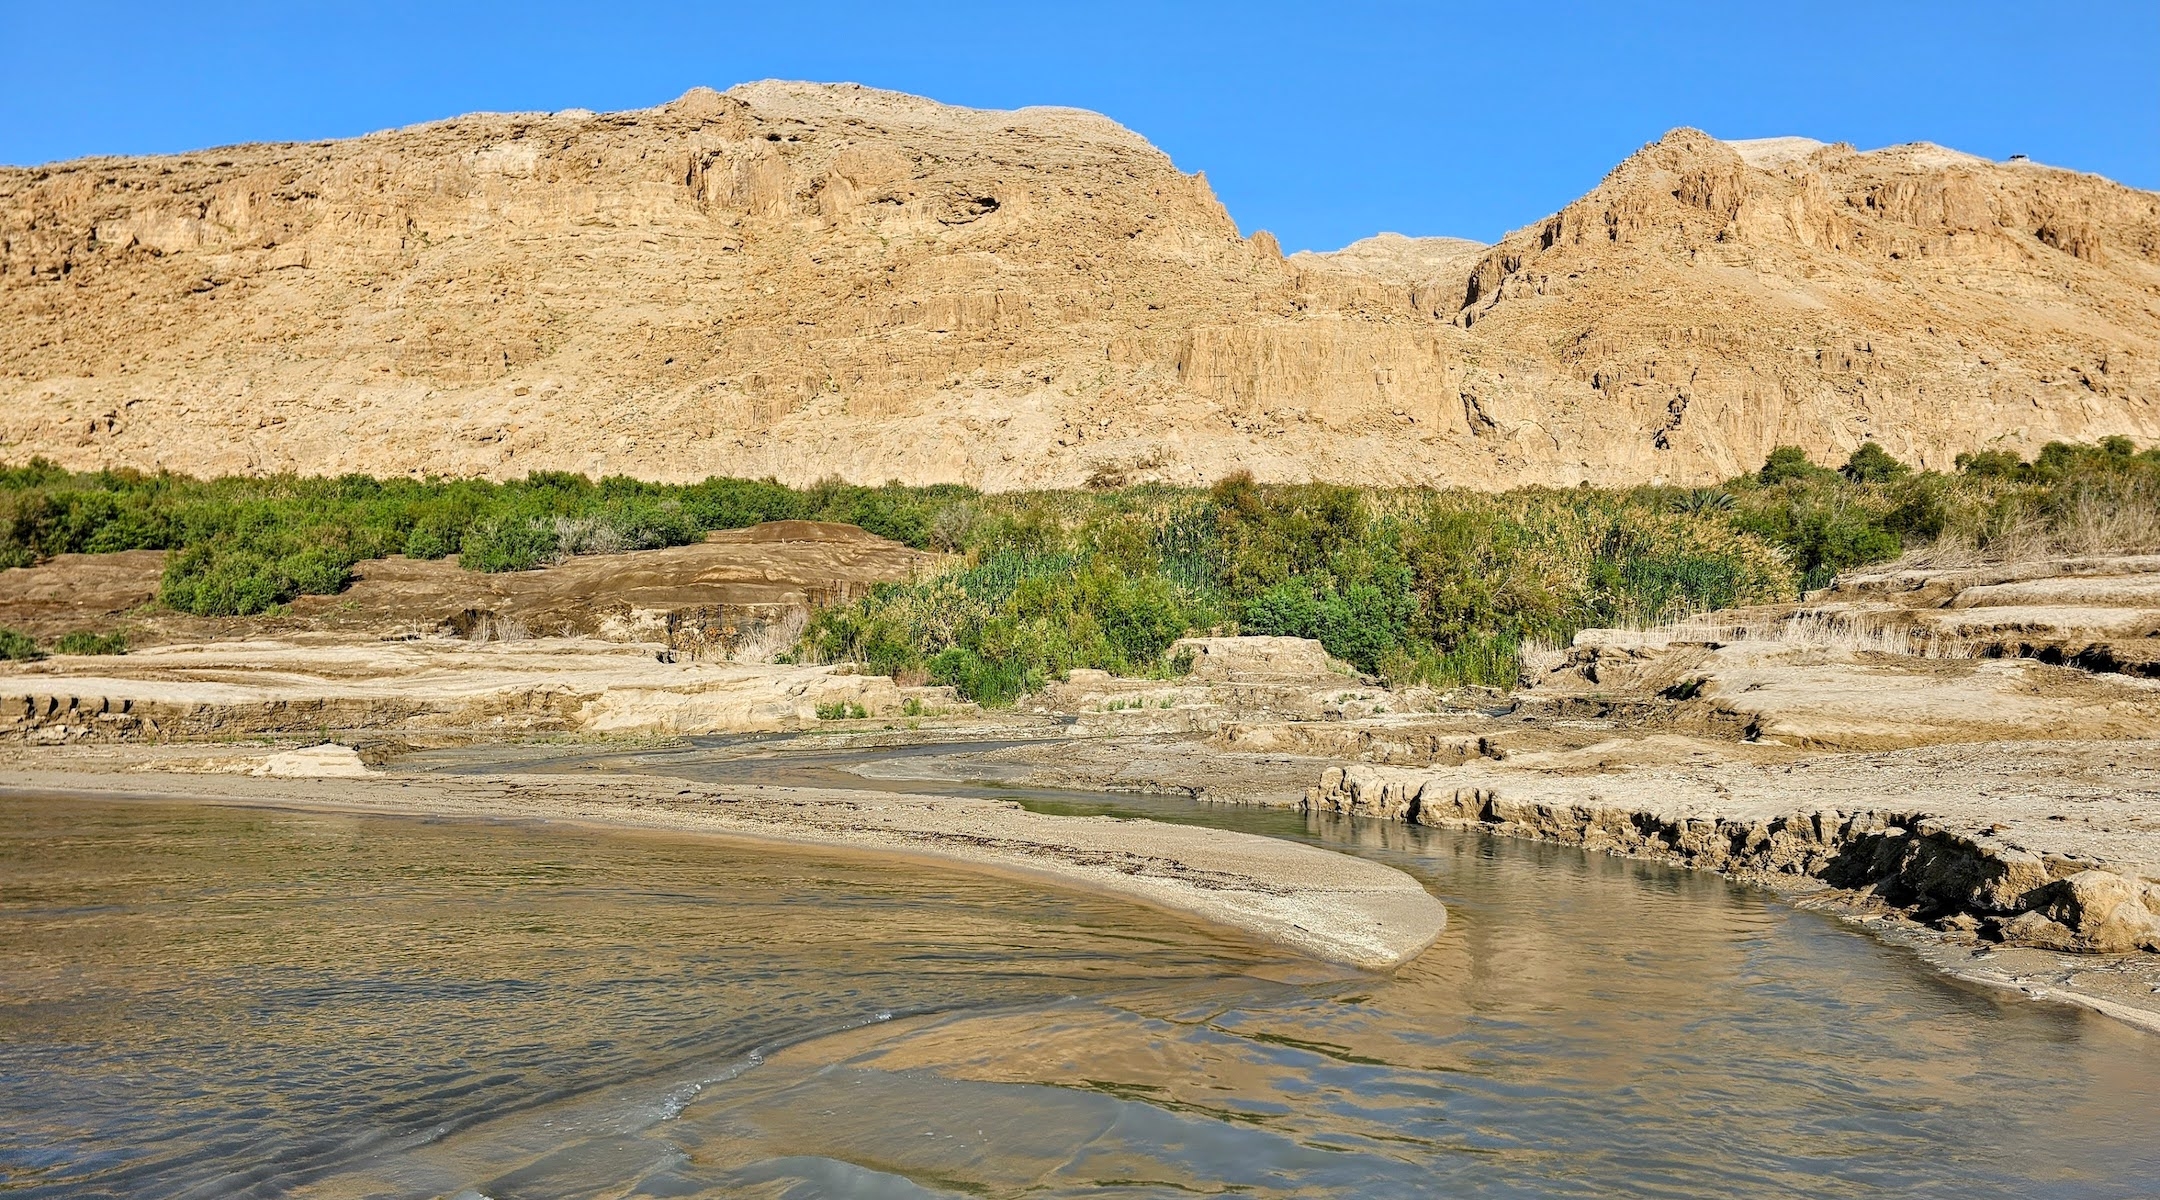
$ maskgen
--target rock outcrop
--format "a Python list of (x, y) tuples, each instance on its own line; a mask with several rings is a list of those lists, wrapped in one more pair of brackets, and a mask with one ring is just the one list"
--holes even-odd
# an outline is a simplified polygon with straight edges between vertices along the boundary
[(562, 734), (687, 735), (817, 728), (819, 723), (969, 709), (949, 688), (899, 686), (889, 677), (856, 674), (853, 667), (682, 661), (649, 645), (570, 637), (482, 643), (446, 638), (378, 642), (327, 633), (283, 639), (164, 646), (120, 657), (62, 656), (0, 669), (0, 745), (194, 741), (346, 731), (513, 738)]
[[(2160, 655), (2160, 558), (2093, 556), (2023, 563), (1883, 570), (1846, 576), (1797, 603), (1716, 612), (1655, 630), (1584, 630), (1569, 648), (1526, 654), (1526, 681), (1503, 710), (1399, 718), (1397, 728), (1341, 729), (1333, 766), (1306, 795), (1307, 810), (1429, 825), (1465, 825), (1757, 878), (1810, 879), (1958, 932), (2031, 948), (2101, 954), (2160, 949), (2160, 682), (2149, 676)], [(1246, 746), (1269, 729), (1239, 730)]]
[(1283, 256), (1272, 236), (1244, 237), (1205, 182), (1107, 118), (1071, 110), (975, 111), (858, 87), (766, 82), (627, 113), (480, 114), (347, 140), (0, 170), (0, 458), (188, 471), (518, 475), (544, 468), (681, 480), (719, 474), (1028, 487), (1138, 481), (1204, 482), (1243, 467), (1261, 478), (1487, 485), (1705, 481), (1751, 467), (1780, 442), (1836, 457), (1868, 437), (1930, 466), (1982, 445), (2029, 449), (2052, 438), (2160, 437), (2160, 197), (2071, 172), (1911, 146), (1867, 153), (1795, 139), (1729, 144), (1683, 129), (1644, 149), (1581, 201), (1488, 249), (1450, 239), (1373, 238), (1338, 253)]
[(1866, 153), (1798, 138), (1728, 143), (1683, 128), (1628, 159), (1585, 198), (1495, 246), (1471, 272), (1459, 321), (1524, 354), (1549, 346), (1554, 366), (1648, 434), (1654, 461), (1706, 460), (1725, 477), (1758, 466), (1768, 445), (1801, 444), (1825, 457), (1872, 438), (1897, 455), (1944, 467), (1957, 451), (1987, 446), (2030, 447), (2056, 437), (2089, 438), (2103, 427), (2149, 440), (2160, 430), (2160, 196), (2018, 159), (2005, 165), (1920, 143)]
[[(1976, 747), (1811, 761), (1799, 769), (1808, 782), (1828, 784), (1821, 794), (1794, 795), (1794, 766), (1725, 764), (1714, 770), (1673, 766), (1573, 775), (1491, 766), (1424, 772), (1359, 764), (1329, 769), (1307, 796), (1310, 810), (1438, 826), (1461, 825), (1725, 872), (1744, 878), (1803, 877), (1862, 893), (1949, 927), (1981, 928), (2010, 944), (2081, 953), (2160, 951), (2160, 883), (2154, 883), (2149, 839), (2121, 834), (2152, 801), (2152, 742), (2122, 744), (2122, 754), (2136, 765), (2129, 794), (2093, 798), (2088, 804), (2116, 808), (2114, 836), (2063, 816), (2066, 788), (2046, 783), (2046, 768), (2086, 763), (2090, 752), (2071, 742), (2022, 747)], [(1999, 790), (1983, 798), (1971, 796), (1972, 777), (1939, 777), (1947, 763), (1980, 772)], [(1899, 808), (1875, 808), (1895, 796)]]

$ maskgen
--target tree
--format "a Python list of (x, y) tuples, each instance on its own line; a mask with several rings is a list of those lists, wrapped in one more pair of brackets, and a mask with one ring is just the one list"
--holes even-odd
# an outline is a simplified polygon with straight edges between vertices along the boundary
[(1760, 481), (1766, 485), (1775, 485), (1789, 480), (1813, 478), (1827, 473), (1825, 469), (1814, 465), (1802, 448), (1795, 446), (1778, 446), (1771, 451), (1759, 474)]
[(1884, 483), (1909, 473), (1910, 468), (1885, 451), (1878, 443), (1867, 441), (1855, 450), (1841, 471), (1849, 479), (1857, 483)]

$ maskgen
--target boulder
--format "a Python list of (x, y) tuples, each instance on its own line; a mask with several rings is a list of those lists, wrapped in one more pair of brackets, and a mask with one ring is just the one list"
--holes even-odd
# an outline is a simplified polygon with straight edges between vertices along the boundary
[(2111, 872), (2087, 869), (2050, 884), (2036, 893), (2033, 908), (2003, 926), (2005, 940), (2052, 949), (2101, 953), (2128, 953), (2143, 949), (2160, 951), (2160, 917), (2146, 904), (2146, 888)]
[(1173, 659), (1191, 654), (1193, 676), (1212, 682), (1277, 681), (1288, 678), (1304, 679), (1352, 676), (1355, 672), (1332, 659), (1318, 641), (1304, 638), (1263, 636), (1201, 637), (1179, 639), (1167, 651)]

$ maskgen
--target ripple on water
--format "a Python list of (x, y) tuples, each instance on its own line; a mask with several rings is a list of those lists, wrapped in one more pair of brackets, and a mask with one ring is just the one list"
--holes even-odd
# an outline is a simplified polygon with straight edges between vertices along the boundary
[(2160, 1041), (2078, 1013), (1999, 1001), (1929, 975), (1901, 953), (1708, 876), (1465, 835), (1339, 821), (1274, 829), (1356, 849), (1416, 872), (1451, 906), (1449, 933), (1395, 976), (1349, 974), (1147, 909), (954, 871), (666, 836), (215, 808), (6, 800), (0, 821), (0, 1190), (26, 1195), (583, 1196), (1171, 1195), (1232, 1189), (1282, 1195), (2136, 1196), (2160, 1185)]

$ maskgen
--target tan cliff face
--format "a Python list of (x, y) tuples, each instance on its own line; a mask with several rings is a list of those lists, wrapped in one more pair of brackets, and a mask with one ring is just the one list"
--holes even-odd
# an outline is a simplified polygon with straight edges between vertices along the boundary
[(1731, 144), (1681, 130), (1633, 157), (1581, 202), (1495, 246), (1385, 235), (1333, 253), (1282, 256), (1271, 236), (1244, 238), (1204, 182), (1107, 118), (1071, 110), (974, 111), (852, 86), (758, 83), (637, 112), (479, 115), (343, 141), (0, 169), (0, 459), (183, 470), (519, 475), (542, 468), (684, 480), (714, 474), (1041, 487), (1116, 480), (1200, 483), (1244, 467), (1262, 478), (1472, 486), (1707, 480), (1753, 466), (1780, 442), (1839, 457), (1866, 436), (1929, 464), (1986, 443), (2028, 450), (2053, 437), (2160, 436), (2160, 198), (2073, 173), (1910, 147), (1866, 154), (1794, 140)]
[(2124, 434), (2150, 441), (2160, 428), (2160, 197), (2089, 176), (2015, 161), (2003, 165), (1923, 144), (1864, 153), (1794, 137), (1732, 144), (1681, 129), (1623, 163), (1596, 190), (1541, 224), (1510, 235), (1474, 268), (1459, 320), (1496, 343), (1545, 352), (1555, 367), (1596, 393), (1592, 403), (1626, 411), (1658, 452), (1709, 460), (1723, 475), (1758, 466), (1768, 445), (1799, 444), (1823, 453), (1875, 438), (1896, 455), (1943, 467), (1959, 450), (1999, 446), (2027, 451), (2052, 439)]

